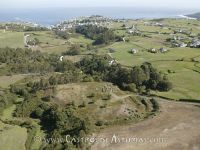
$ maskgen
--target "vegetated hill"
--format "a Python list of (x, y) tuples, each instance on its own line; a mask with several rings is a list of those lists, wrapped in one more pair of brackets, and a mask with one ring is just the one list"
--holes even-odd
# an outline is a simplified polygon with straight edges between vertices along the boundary
[(192, 14), (190, 14), (186, 15), (186, 16), (194, 18), (200, 19), (200, 12)]
[(138, 97), (134, 96), (134, 94), (121, 91), (118, 87), (113, 85), (112, 83), (106, 82), (98, 83), (100, 82), (85, 82), (81, 83), (75, 83), (59, 85), (57, 86), (56, 91), (55, 99), (53, 101), (61, 106), (65, 106), (73, 104), (76, 108), (76, 115), (83, 119), (86, 118), (90, 119), (90, 123), (94, 125), (101, 120), (102, 124), (109, 125), (118, 124), (123, 123), (124, 124), (132, 120), (133, 121), (142, 120), (154, 111), (154, 105), (152, 101), (148, 99), (141, 99)]

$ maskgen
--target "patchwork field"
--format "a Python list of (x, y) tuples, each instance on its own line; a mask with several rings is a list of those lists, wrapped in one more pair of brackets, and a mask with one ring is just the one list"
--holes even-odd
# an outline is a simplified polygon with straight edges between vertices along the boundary
[[(198, 60), (198, 57), (200, 53), (200, 49), (188, 49), (190, 48), (183, 49), (179, 48), (175, 49), (170, 49), (169, 52), (165, 53), (153, 54), (145, 51), (139, 52), (137, 52), (139, 53), (134, 55), (127, 52), (131, 47), (132, 46), (128, 45), (127, 48), (120, 48), (112, 55), (117, 61), (126, 66), (130, 66), (139, 65), (143, 63), (144, 62), (149, 62), (153, 64), (157, 69), (163, 71), (161, 72), (167, 73), (169, 78), (173, 82), (174, 86), (172, 91), (165, 93), (161, 93), (157, 92), (158, 95), (165, 96), (169, 98), (176, 99), (180, 99), (184, 98), (189, 99), (200, 99), (200, 87), (198, 83), (199, 79), (199, 64), (191, 61), (192, 58), (197, 58), (194, 60)], [(179, 59), (184, 59), (184, 61), (175, 61)], [(168, 73), (169, 70), (175, 72), (173, 73)]]
[(32, 49), (43, 51), (42, 52), (52, 53), (61, 54), (63, 52), (67, 51), (70, 47), (71, 45), (76, 44), (80, 44), (84, 47), (88, 46), (86, 45), (92, 43), (92, 40), (88, 39), (83, 36), (78, 34), (73, 36), (68, 39), (63, 39), (59, 37), (52, 31), (42, 31), (38, 32), (27, 32), (26, 34), (30, 35), (28, 39), (30, 40), (36, 38), (39, 40), (39, 45), (38, 45)]
[[(135, 20), (117, 21), (110, 23), (107, 27), (115, 31), (112, 40), (106, 39), (107, 35), (112, 33), (103, 32), (98, 35), (95, 32), (90, 39), (81, 34), (72, 32), (69, 38), (65, 39), (55, 34), (54, 30), (22, 32), (0, 30), (0, 48), (8, 46), (15, 48), (19, 47), (24, 48), (24, 35), (30, 35), (26, 38), (31, 41), (38, 39), (36, 46), (27, 45), (27, 47), (33, 50), (38, 50), (45, 53), (22, 52), (21, 57), (17, 56), (19, 52), (12, 51), (5, 60), (1, 56), (0, 72), (0, 84), (1, 92), (0, 107), (2, 111), (0, 118), (0, 146), (7, 150), (43, 149), (44, 141), (34, 141), (32, 137), (37, 136), (41, 138), (55, 136), (65, 136), (65, 132), (78, 137), (86, 135), (98, 137), (112, 137), (114, 134), (121, 137), (128, 137), (132, 136), (141, 137), (163, 137), (168, 140), (164, 143), (150, 144), (142, 143), (138, 144), (132, 143), (96, 143), (90, 146), (93, 150), (106, 149), (117, 149), (122, 150), (127, 149), (136, 149), (140, 150), (149, 149), (155, 150), (164, 149), (174, 150), (179, 149), (190, 149), (197, 150), (200, 146), (198, 141), (200, 137), (199, 119), (200, 115), (199, 104), (190, 102), (186, 103), (178, 102), (179, 100), (196, 101), (200, 101), (200, 48), (179, 47), (173, 47), (171, 42), (174, 35), (187, 40), (195, 37), (200, 40), (200, 20), (172, 19), (157, 19), (155, 20)], [(30, 61), (32, 63), (22, 66), (22, 70), (30, 74), (17, 74), (12, 70), (16, 66)], [(125, 68), (129, 68), (142, 65), (145, 61), (154, 65), (146, 70), (141, 67), (136, 70), (132, 69), (132, 72)], [(165, 79), (159, 80), (155, 71), (153, 71), (153, 66), (160, 71), (160, 76), (167, 75), (169, 82)], [(115, 59), (117, 63), (122, 65), (118, 68), (110, 63), (110, 59)], [(56, 55), (55, 59), (48, 56), (53, 53), (64, 56), (62, 61)], [(156, 76), (149, 79), (143, 74), (150, 74), (151, 70)], [(110, 77), (120, 81), (119, 84), (106, 77), (108, 70)], [(134, 26), (140, 32), (135, 34), (129, 33), (129, 29), (134, 30)], [(114, 84), (105, 81), (111, 81), (118, 84), (122, 88), (131, 91), (124, 91)], [(91, 59), (94, 53), (94, 60), (87, 59), (78, 64), (74, 64), (80, 61), (85, 57)], [(65, 149), (63, 145), (54, 145), (50, 142), (50, 146)], [(180, 28), (192, 32), (190, 34), (179, 32)], [(96, 39), (105, 40), (96, 45), (93, 43)], [(157, 49), (159, 53), (152, 53), (148, 51), (154, 48)], [(168, 52), (161, 52), (159, 48), (166, 48)], [(149, 81), (151, 80), (156, 81), (144, 83), (144, 78)], [(156, 88), (149, 86), (149, 83), (155, 84)], [(6, 53), (2, 56), (7, 56), (6, 49), (0, 49)], [(170, 91), (166, 91), (172, 87), (171, 86), (170, 81), (174, 86)], [(16, 96), (13, 100), (8, 94)], [(11, 84), (15, 84), (11, 90), (9, 89)], [(69, 50), (73, 52), (70, 53), (62, 53)], [(172, 100), (177, 100), (177, 101), (166, 101), (166, 98)], [(71, 60), (73, 64), (63, 60)], [(157, 88), (160, 86), (165, 86), (168, 88)], [(12, 125), (17, 122), (21, 125)], [(137, 50), (134, 54), (133, 48)], [(104, 56), (102, 58), (95, 54)], [(143, 93), (149, 95), (144, 97)], [(87, 80), (92, 82), (82, 82)], [(107, 58), (108, 54), (111, 58)], [(122, 77), (121, 81), (118, 77)], [(127, 81), (127, 85), (123, 83)]]
[[(149, 37), (134, 36), (125, 34), (125, 38), (130, 40), (126, 42), (118, 42), (99, 49), (99, 54), (104, 54), (109, 53), (109, 48), (113, 48), (114, 53), (109, 54), (121, 64), (125, 66), (130, 67), (137, 65), (140, 65), (145, 62), (149, 62), (153, 64), (153, 66), (164, 73), (168, 74), (168, 78), (172, 81), (173, 85), (174, 85), (172, 90), (168, 92), (151, 92), (154, 94), (177, 100), (182, 99), (195, 99), (200, 100), (200, 87), (198, 83), (200, 78), (199, 74), (200, 68), (199, 62), (200, 48), (172, 48), (170, 44), (166, 40), (167, 38), (172, 37), (171, 33), (175, 30), (181, 29), (186, 30), (192, 31), (194, 34), (198, 34), (200, 32), (199, 21), (193, 20), (186, 20), (182, 19), (178, 20), (172, 19), (160, 19), (156, 20), (146, 20), (146, 22), (157, 22), (162, 23), (168, 27), (166, 28), (155, 26), (143, 25), (146, 24), (142, 21), (138, 21), (131, 24), (136, 24), (138, 29), (144, 34), (148, 35)], [(154, 48), (159, 49), (163, 47), (169, 50), (165, 53), (151, 53), (147, 50)], [(133, 49), (137, 49), (138, 51), (135, 55), (130, 52)], [(177, 36), (184, 37), (188, 37), (184, 34), (178, 33)], [(119, 34), (126, 30), (119, 30)], [(131, 26), (129, 21), (129, 25)], [(176, 61), (181, 60), (183, 61)]]

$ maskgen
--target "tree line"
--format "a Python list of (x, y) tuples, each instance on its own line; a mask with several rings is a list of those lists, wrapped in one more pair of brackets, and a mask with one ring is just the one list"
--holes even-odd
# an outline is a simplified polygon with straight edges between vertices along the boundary
[(98, 26), (94, 25), (86, 25), (82, 26), (77, 26), (76, 28), (76, 32), (82, 34), (86, 37), (91, 39), (94, 40), (93, 45), (108, 44), (111, 42), (118, 41), (122, 40), (122, 38), (116, 35), (115, 35), (114, 31), (105, 27)]
[(96, 56), (95, 55), (91, 58), (87, 57), (80, 61), (77, 65), (79, 67), (85, 72), (83, 73), (90, 74), (93, 78), (98, 78), (105, 81), (111, 82), (117, 85), (123, 89), (134, 89), (134, 87), (140, 90), (142, 88), (147, 90), (149, 89), (163, 91), (169, 91), (172, 87), (172, 83), (168, 80), (167, 76), (161, 73), (156, 69), (149, 63), (148, 62), (144, 63), (140, 66), (135, 66), (130, 69), (128, 68), (123, 67), (119, 64), (110, 65), (109, 62), (108, 64), (110, 58), (108, 57)]

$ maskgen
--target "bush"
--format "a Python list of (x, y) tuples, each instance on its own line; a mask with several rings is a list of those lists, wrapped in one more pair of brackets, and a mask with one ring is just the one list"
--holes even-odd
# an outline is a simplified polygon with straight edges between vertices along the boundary
[(62, 54), (66, 55), (70, 55), (72, 56), (79, 55), (81, 52), (80, 47), (74, 46), (70, 48), (70, 50)]
[(172, 83), (168, 81), (160, 81), (157, 86), (157, 89), (161, 91), (168, 91), (172, 89)]
[(110, 100), (111, 98), (111, 94), (105, 94), (102, 96), (102, 100)]
[(44, 111), (44, 110), (39, 107), (33, 112), (32, 116), (36, 118), (41, 118)]
[(135, 84), (134, 83), (130, 83), (129, 85), (128, 83), (127, 90), (133, 92), (137, 92), (137, 88)]
[(92, 77), (90, 76), (86, 76), (83, 78), (83, 82), (90, 82), (94, 81)]
[(80, 107), (86, 107), (86, 104), (84, 100), (81, 105), (78, 106)]
[(86, 97), (91, 98), (95, 97), (95, 93), (92, 93), (90, 94)]
[(101, 120), (98, 121), (94, 124), (97, 126), (103, 126), (104, 122)]
[(154, 99), (153, 98), (151, 99), (150, 100), (153, 106), (153, 110), (155, 113), (155, 111), (159, 110), (159, 106), (158, 102)]

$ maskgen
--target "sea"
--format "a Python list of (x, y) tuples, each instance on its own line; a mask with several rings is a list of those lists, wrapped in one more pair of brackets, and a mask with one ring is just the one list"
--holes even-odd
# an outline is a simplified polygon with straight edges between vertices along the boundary
[(166, 8), (158, 8), (160, 7), (155, 8), (131, 7), (84, 7), (78, 8), (80, 7), (77, 7), (73, 8), (48, 8), (20, 9), (0, 9), (0, 22), (15, 22), (22, 21), (36, 23), (41, 25), (46, 26), (54, 25), (63, 21), (83, 16), (100, 15), (107, 17), (110, 17), (118, 19), (145, 19), (166, 18), (170, 18), (179, 17), (182, 15), (194, 13), (198, 12), (199, 10), (186, 9)]

